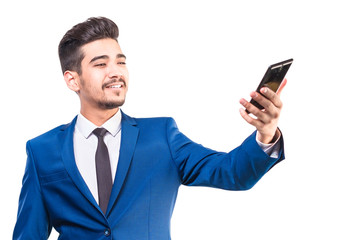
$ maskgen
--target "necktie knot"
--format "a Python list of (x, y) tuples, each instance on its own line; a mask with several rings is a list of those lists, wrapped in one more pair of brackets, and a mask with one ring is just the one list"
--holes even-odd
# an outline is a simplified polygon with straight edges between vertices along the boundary
[(99, 137), (102, 138), (104, 137), (107, 132), (108, 131), (104, 128), (95, 128), (97, 129), (93, 130), (93, 134), (97, 136), (99, 139)]

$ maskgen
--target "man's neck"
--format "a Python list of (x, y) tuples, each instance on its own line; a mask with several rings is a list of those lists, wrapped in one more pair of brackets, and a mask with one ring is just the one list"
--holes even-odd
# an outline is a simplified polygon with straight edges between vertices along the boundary
[(80, 111), (81, 114), (87, 119), (97, 126), (102, 126), (102, 125), (119, 111), (119, 108), (109, 109), (103, 110), (105, 109), (92, 109), (91, 111), (87, 111), (82, 108)]

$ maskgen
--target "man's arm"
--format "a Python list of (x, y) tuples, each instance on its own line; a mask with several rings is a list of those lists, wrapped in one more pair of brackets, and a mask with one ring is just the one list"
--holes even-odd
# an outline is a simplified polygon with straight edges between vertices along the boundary
[(23, 179), (23, 184), (20, 195), (18, 211), (17, 220), (13, 234), (13, 239), (16, 240), (26, 239), (27, 240), (40, 240), (47, 239), (50, 234), (51, 230), (51, 226), (49, 224), (47, 213), (44, 205), (41, 192), (40, 185), (32, 152), (31, 147), (30, 140), (27, 144), (27, 155), (28, 155), (25, 172)]
[[(244, 141), (242, 145), (227, 153), (222, 153), (213, 151), (191, 141), (179, 132), (174, 121), (168, 122), (168, 142), (172, 155), (174, 161), (179, 170), (179, 173), (182, 183), (188, 185), (195, 185), (208, 186), (234, 190), (245, 190), (250, 188), (271, 168), (277, 163), (284, 159), (283, 144), (283, 139), (280, 132), (277, 127), (282, 105), (279, 95), (286, 84), (286, 78), (281, 85), (277, 94), (267, 88), (262, 88), (261, 92), (264, 96), (256, 92), (252, 92), (251, 97), (263, 106), (265, 110), (260, 110), (242, 98), (240, 103), (252, 113), (256, 117), (254, 118), (249, 115), (242, 109), (240, 109), (241, 116), (250, 124), (256, 127), (257, 131)], [(263, 144), (269, 144), (276, 143), (267, 155)]]
[(254, 186), (257, 181), (271, 168), (277, 163), (284, 159), (283, 144), (282, 136), (279, 140), (280, 147), (278, 157), (274, 158), (265, 153), (256, 141), (256, 131), (250, 136), (238, 147), (228, 153), (214, 151), (192, 141), (179, 131), (174, 120), (170, 118), (167, 124), (167, 136), (169, 148), (174, 162), (178, 170), (180, 179), (182, 184), (192, 186), (206, 186), (231, 190), (247, 190)]

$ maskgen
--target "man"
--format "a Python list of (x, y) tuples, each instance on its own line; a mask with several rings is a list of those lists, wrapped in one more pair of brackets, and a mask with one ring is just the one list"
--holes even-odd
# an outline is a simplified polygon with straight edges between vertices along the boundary
[(126, 58), (117, 42), (118, 30), (117, 25), (107, 18), (91, 18), (75, 26), (65, 34), (59, 45), (59, 55), (65, 81), (68, 87), (79, 95), (81, 106), (79, 115), (69, 124), (60, 126), (27, 142), (27, 161), (19, 203), (18, 216), (12, 239), (47, 239), (53, 227), (60, 233), (59, 239), (108, 239), (145, 240), (150, 239), (161, 240), (170, 239), (170, 221), (179, 186), (183, 184), (193, 186), (207, 186), (235, 190), (243, 190), (251, 188), (269, 169), (284, 158), (282, 137), (277, 125), (282, 104), (278, 95), (266, 88), (261, 90), (264, 96), (253, 92), (251, 96), (266, 108), (262, 112), (243, 99), (239, 102), (257, 118), (252, 118), (242, 108), (239, 113), (249, 123), (255, 126), (257, 130), (238, 147), (228, 153), (215, 152), (191, 141), (178, 130), (172, 118), (157, 118), (137, 119), (128, 116), (119, 109), (124, 103), (128, 87), (128, 71), (126, 65)]

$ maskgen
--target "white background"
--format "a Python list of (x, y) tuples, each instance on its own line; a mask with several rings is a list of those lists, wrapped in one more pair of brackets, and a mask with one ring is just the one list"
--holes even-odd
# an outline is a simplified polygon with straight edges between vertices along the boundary
[[(196, 142), (220, 151), (228, 151), (242, 142), (254, 129), (243, 120), (238, 111), (240, 97), (249, 98), (249, 93), (256, 88), (268, 65), (293, 57), (294, 62), (287, 76), (288, 84), (282, 95), (284, 106), (280, 126), (284, 134), (287, 160), (276, 166), (250, 191), (234, 192), (198, 187), (181, 187), (172, 220), (172, 236), (174, 240), (222, 239), (226, 240), (245, 239), (249, 240), (268, 239), (286, 240), (291, 239), (360, 239), (359, 148), (359, 67), (360, 43), (359, 30), (360, 16), (356, 1), (309, 0), (295, 1), (284, 0), (220, 1), (119, 1), (24, 1), (2, 1), (0, 8), (0, 43), (1, 165), (0, 171), (1, 197), (1, 239), (10, 239), (16, 219), (17, 205), (26, 158), (25, 149), (26, 141), (58, 125), (69, 122), (79, 111), (79, 102), (76, 95), (68, 90), (63, 80), (57, 55), (57, 46), (64, 33), (74, 25), (92, 16), (106, 16), (115, 21), (120, 29), (119, 43), (126, 56), (130, 75), (130, 89), (123, 109), (127, 114), (138, 117), (171, 116), (175, 118), (181, 131)], [(54, 230), (50, 239), (57, 239)]]

